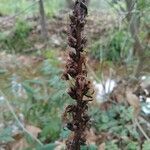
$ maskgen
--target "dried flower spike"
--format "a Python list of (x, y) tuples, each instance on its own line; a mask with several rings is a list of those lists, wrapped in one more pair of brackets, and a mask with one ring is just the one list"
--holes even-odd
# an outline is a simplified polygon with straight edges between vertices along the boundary
[(88, 12), (86, 4), (86, 0), (76, 0), (75, 3), (72, 15), (68, 16), (70, 17), (70, 23), (68, 37), (68, 44), (71, 48), (69, 49), (74, 49), (73, 51), (71, 50), (69, 52), (64, 73), (63, 75), (63, 79), (68, 80), (70, 80), (70, 77), (74, 79), (74, 84), (68, 89), (68, 93), (73, 100), (75, 100), (76, 103), (72, 105), (67, 106), (63, 117), (67, 128), (72, 131), (72, 133), (70, 137), (66, 142), (66, 144), (67, 150), (80, 150), (80, 146), (86, 144), (86, 137), (85, 132), (90, 126), (90, 118), (87, 113), (88, 107), (88, 102), (93, 100), (91, 87), (91, 83), (87, 78), (86, 61), (84, 52), (84, 48), (87, 40), (85, 36), (83, 35), (84, 27), (86, 23), (85, 17), (86, 17)]

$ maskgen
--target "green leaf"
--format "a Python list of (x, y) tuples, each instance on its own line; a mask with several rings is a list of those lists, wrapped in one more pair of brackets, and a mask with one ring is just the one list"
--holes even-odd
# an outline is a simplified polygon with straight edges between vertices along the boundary
[(127, 149), (130, 150), (138, 150), (138, 143), (136, 142), (131, 141), (127, 146)]
[(10, 128), (6, 128), (1, 131), (0, 132), (0, 142), (9, 142), (14, 141), (14, 140), (11, 135), (12, 135), (12, 129)]
[(139, 139), (139, 134), (135, 128), (131, 125), (127, 126), (126, 127), (128, 131), (134, 138)]
[(44, 137), (49, 138), (53, 141), (57, 139), (59, 137), (60, 129), (60, 125), (59, 120), (55, 118), (54, 120), (51, 120), (51, 122), (45, 124), (45, 125), (41, 133), (41, 136)]
[(106, 142), (106, 149), (104, 150), (119, 150), (118, 145), (117, 147), (117, 143), (116, 145), (113, 141), (109, 142)]
[(43, 80), (38, 79), (34, 79), (32, 80), (26, 80), (26, 83), (39, 84), (43, 84)]
[(70, 136), (71, 131), (67, 129), (62, 129), (61, 134), (60, 132), (60, 137), (64, 139), (68, 138), (69, 134)]
[(49, 144), (48, 144), (38, 148), (35, 149), (37, 150), (54, 150), (56, 146), (56, 144), (55, 143), (51, 143)]
[(105, 114), (106, 115), (102, 115), (102, 122), (105, 123), (109, 122), (109, 117)]
[(27, 93), (32, 95), (33, 94), (36, 92), (35, 89), (32, 88), (29, 84), (25, 83), (23, 83), (23, 86)]
[(0, 69), (0, 74), (4, 74), (8, 71), (7, 70), (3, 69)]
[(97, 150), (97, 146), (94, 144), (92, 144), (88, 146), (87, 145), (83, 146), (81, 146), (81, 150)]
[(146, 140), (142, 146), (143, 149), (141, 150), (150, 150), (150, 140), (147, 140), (147, 142)]

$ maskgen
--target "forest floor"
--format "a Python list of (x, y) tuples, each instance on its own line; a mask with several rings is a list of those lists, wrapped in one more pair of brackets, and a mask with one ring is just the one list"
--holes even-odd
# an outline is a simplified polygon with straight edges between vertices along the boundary
[[(30, 32), (26, 42), (30, 43), (28, 48), (23, 48), (16, 53), (8, 53), (4, 50), (0, 50), (0, 74), (1, 92), (5, 91), (9, 87), (13, 88), (14, 81), (21, 82), (24, 80), (28, 80), (46, 78), (40, 73), (39, 69), (42, 65), (46, 59), (59, 59), (62, 68), (64, 66), (64, 62), (66, 58), (67, 44), (67, 27), (69, 22), (68, 19), (68, 13), (63, 13), (52, 17), (54, 18), (47, 20), (47, 24), (48, 34), (49, 39), (46, 43), (41, 41), (41, 28), (39, 24), (38, 25), (39, 19), (37, 16), (27, 17), (26, 20), (30, 25)], [(102, 62), (94, 58), (88, 54), (88, 64), (87, 66), (89, 71), (90, 77), (93, 81), (97, 95), (95, 95), (95, 98), (99, 99), (111, 93), (114, 88), (118, 86), (114, 94), (118, 96), (118, 97), (115, 103), (121, 104), (120, 98), (122, 98), (123, 94), (126, 93), (126, 89), (122, 88), (124, 85), (117, 84), (117, 81), (124, 79), (126, 72), (126, 68), (122, 65), (114, 65), (107, 62)], [(91, 48), (92, 43), (100, 38), (102, 39), (106, 36), (108, 36), (108, 31), (117, 26), (116, 18), (109, 14), (104, 13), (101, 18), (95, 11), (87, 20), (87, 24), (85, 33), (88, 35), (88, 43), (86, 49), (88, 53)], [(113, 138), (117, 140), (126, 138), (131, 138), (129, 137), (118, 137), (109, 133), (103, 132), (100, 134), (96, 134), (94, 127), (87, 133), (88, 137), (88, 143), (92, 144), (95, 143), (99, 144), (99, 150), (104, 150), (105, 144), (104, 140)], [(11, 16), (0, 16), (0, 31), (4, 33), (7, 36), (13, 36), (14, 32), (13, 28), (16, 22), (15, 18), (11, 19)], [(133, 93), (140, 83), (133, 82), (129, 85), (132, 90), (128, 96), (126, 102), (135, 109), (136, 116), (138, 115), (140, 107), (140, 100), (135, 99), (135, 102), (130, 102), (133, 100), (129, 97), (136, 97)], [(12, 150), (20, 149), (28, 145), (24, 138), (18, 136), (21, 134), (15, 133), (14, 138), (18, 141), (10, 143), (5, 147), (13, 147)], [(26, 127), (33, 136), (38, 137), (38, 133), (40, 133), (41, 129), (37, 127), (27, 124)], [(141, 116), (140, 121), (146, 122), (147, 129), (146, 130), (144, 125), (145, 132), (149, 135), (149, 123), (150, 121), (149, 112), (145, 111), (148, 115)], [(140, 92), (146, 90), (149, 92), (147, 88), (149, 85), (145, 82), (149, 81), (149, 77), (148, 80), (142, 81), (140, 84), (144, 84)], [(111, 104), (109, 102), (99, 106), (106, 111), (108, 110)], [(64, 145), (64, 141), (59, 141), (58, 139), (57, 144), (58, 145), (57, 150), (61, 149)], [(19, 94), (25, 99), (26, 95), (22, 89)], [(0, 128), (5, 126), (4, 123), (0, 123)], [(7, 98), (11, 100), (11, 95), (8, 95)], [(0, 95), (0, 102), (2, 98), (2, 95)], [(98, 105), (96, 101), (93, 105)], [(0, 107), (0, 110), (3, 109), (4, 112), (5, 110)]]

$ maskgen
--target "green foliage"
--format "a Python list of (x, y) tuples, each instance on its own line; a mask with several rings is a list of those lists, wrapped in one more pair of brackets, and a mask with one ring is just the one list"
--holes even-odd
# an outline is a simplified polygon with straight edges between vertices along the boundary
[[(9, 1), (4, 0), (0, 0), (0, 13), (5, 15), (10, 14), (15, 14), (16, 12), (20, 12), (30, 7), (31, 7), (31, 8), (27, 10), (28, 11), (24, 13), (35, 13), (35, 12), (37, 13), (39, 7), (38, 6), (38, 1), (36, 4), (35, 1), (19, 0), (21, 1), (15, 0), (7, 0)], [(58, 9), (62, 7), (63, 5), (64, 7), (65, 0), (53, 0), (49, 1), (44, 1), (47, 14), (48, 13), (53, 13), (57, 11), (58, 11)], [(34, 4), (35, 6), (32, 7), (30, 6)], [(32, 8), (34, 7), (34, 9)]]
[(105, 1), (101, 0), (92, 0), (90, 1), (90, 5), (89, 9), (93, 9), (100, 10), (104, 9), (104, 10), (109, 8), (110, 7), (107, 2), (108, 1), (103, 0)]
[(45, 10), (47, 15), (50, 17), (51, 17), (61, 9), (65, 6), (65, 0), (52, 0), (50, 1), (46, 1), (44, 2), (45, 6)]
[(131, 141), (130, 144), (129, 142), (126, 148), (128, 150), (139, 150), (140, 149), (138, 145), (138, 142)]
[(133, 110), (131, 107), (127, 108), (124, 106), (118, 105), (120, 106), (113, 105), (112, 108), (107, 111), (93, 110), (92, 111), (92, 115), (94, 118), (94, 119), (97, 123), (96, 128), (100, 131), (106, 131), (110, 130), (112, 132), (120, 133), (124, 134), (124, 129), (126, 129), (127, 131), (126, 135), (127, 135), (129, 131), (128, 131), (127, 124), (128, 122), (129, 124), (132, 119), (133, 115), (132, 116)]
[(56, 116), (53, 116), (53, 120), (52, 118), (49, 122), (48, 121), (46, 125), (45, 123), (45, 125), (40, 135), (41, 135), (42, 138), (43, 136), (42, 140), (45, 141), (47, 139), (51, 139), (49, 140), (53, 141), (59, 138), (59, 136), (61, 124), (60, 120), (58, 119), (61, 119)]
[[(18, 112), (24, 113), (23, 114), (27, 123), (40, 128), (42, 130), (38, 138), (44, 143), (49, 143), (53, 142), (59, 138), (59, 137), (64, 138), (66, 138), (59, 134), (62, 133), (62, 128), (61, 115), (63, 111), (65, 103), (68, 103), (69, 99), (70, 99), (65, 90), (67, 86), (65, 82), (61, 79), (60, 79), (62, 71), (59, 66), (61, 65), (61, 63), (57, 58), (55, 55), (49, 53), (49, 59), (47, 59), (40, 64), (39, 65), (36, 70), (38, 74), (36, 72), (36, 76), (32, 76), (26, 77), (25, 72), (22, 72), (21, 76), (22, 80), (19, 82), (22, 86), (25, 91), (27, 99), (23, 99), (20, 97), (15, 97), (11, 91), (12, 90), (10, 84), (10, 83), (5, 84), (8, 88), (7, 87), (7, 92), (5, 91), (4, 93), (8, 94), (11, 99), (13, 99), (12, 103), (15, 105), (15, 111), (17, 108)], [(32, 147), (35, 147), (36, 145), (35, 141), (30, 139), (26, 136), (26, 138), (29, 143)], [(7, 115), (6, 111), (5, 111), (3, 116), (5, 116), (6, 121), (12, 120), (12, 114)], [(10, 79), (7, 81), (8, 82), (10, 82)], [(8, 78), (9, 78), (13, 78), (9, 76)], [(66, 135), (67, 137), (67, 132)]]
[(112, 38), (109, 45), (108, 44), (109, 49), (107, 53), (107, 59), (115, 62), (116, 61), (120, 61), (121, 57), (121, 54), (122, 44), (124, 41), (125, 34), (124, 36), (125, 33), (119, 31), (115, 33)]
[(102, 60), (106, 61), (119, 62), (124, 60), (125, 61), (128, 56), (129, 58), (129, 51), (131, 48), (131, 41), (129, 41), (128, 35), (124, 30), (116, 31), (115, 29), (111, 32), (113, 33), (108, 33), (112, 35), (110, 36), (105, 37), (107, 38), (101, 39), (99, 40), (94, 42), (94, 44), (93, 44), (90, 52), (93, 57), (102, 61)]
[(19, 38), (27, 38), (28, 34), (29, 34), (30, 28), (28, 24), (24, 21), (20, 20), (19, 19), (16, 23), (14, 30), (15, 34), (15, 36), (17, 36)]
[[(135, 141), (139, 139), (139, 134), (132, 124), (133, 115), (133, 111), (132, 107), (127, 107), (119, 104), (115, 105), (112, 104), (112, 106), (109, 110), (105, 111), (98, 110), (100, 109), (98, 108), (91, 108), (90, 112), (92, 117), (95, 121), (94, 127), (96, 128), (97, 132), (103, 133), (110, 133), (115, 136), (118, 135), (118, 137), (126, 137), (130, 136), (131, 140), (131, 141), (126, 141), (123, 144), (122, 142), (122, 146), (125, 145), (127, 150), (129, 149), (134, 150), (138, 149), (139, 143), (137, 142), (132, 141), (133, 140), (135, 140)], [(118, 150), (119, 149), (117, 141), (115, 144), (110, 138), (110, 142), (109, 139), (106, 143), (106, 150), (108, 149), (109, 150), (110, 148), (114, 150)]]
[(144, 12), (147, 7), (149, 10), (150, 4), (148, 0), (144, 0), (143, 2), (143, 0), (139, 0), (138, 2), (137, 0), (137, 8), (139, 11), (143, 11), (144, 9)]
[[(17, 1), (19, 0), (6, 0), (8, 1), (4, 0), (0, 0), (0, 14), (7, 15), (12, 14), (10, 15), (14, 15), (17, 11), (17, 13), (24, 10), (25, 9), (26, 9), (31, 5), (31, 1), (33, 3), (32, 1), (23, 0)], [(31, 9), (26, 12), (25, 13), (33, 11), (33, 9)]]
[[(39, 6), (38, 6), (39, 4), (37, 0), (37, 2), (28, 0), (19, 0), (21, 1), (15, 0), (7, 0), (9, 1), (4, 0), (0, 0), (0, 14), (4, 15), (15, 14), (23, 11), (26, 10), (24, 13), (24, 17), (26, 14), (30, 14), (34, 15), (38, 13), (39, 11)], [(43, 0), (45, 8), (46, 14), (51, 17), (53, 15), (61, 9), (62, 9), (62, 5), (64, 8), (65, 4), (65, 0), (57, 0), (45, 1)]]
[(68, 137), (71, 133), (71, 131), (67, 128), (65, 128), (61, 130), (60, 137), (63, 139), (67, 139)]
[(49, 143), (51, 144), (47, 144), (43, 146), (36, 149), (37, 150), (54, 150), (56, 146), (56, 144), (54, 143)]
[(30, 31), (30, 27), (27, 22), (20, 20), (18, 20), (15, 25), (13, 29), (12, 28), (12, 33), (7, 35), (3, 34), (0, 36), (0, 40), (2, 44), (1, 43), (1, 47), (3, 50), (7, 50), (9, 52), (20, 52), (24, 49), (29, 48), (31, 45), (27, 39)]
[[(90, 52), (91, 56), (97, 59), (103, 60), (101, 59), (105, 58), (105, 53), (103, 49), (102, 42), (100, 41), (95, 41), (92, 45), (91, 51)], [(104, 43), (105, 43), (105, 42), (104, 41)]]
[(41, 74), (44, 78), (40, 78), (36, 80), (34, 79), (30, 80), (26, 80), (23, 82), (23, 86), (27, 93), (29, 98), (28, 102), (25, 106), (24, 110), (24, 114), (27, 120), (33, 124), (37, 125), (38, 127), (39, 125), (42, 130), (40, 137), (41, 141), (45, 142), (46, 141), (50, 141), (48, 142), (54, 141), (59, 138), (61, 130), (61, 114), (63, 110), (64, 104), (68, 101), (69, 97), (64, 89), (66, 89), (66, 84), (60, 79), (61, 69), (59, 69), (60, 61), (59, 62), (55, 55), (50, 55), (53, 56), (43, 62), (39, 68), (39, 70)]
[[(42, 131), (38, 137), (43, 143), (51, 143), (41, 147), (37, 146), (35, 142), (26, 136), (27, 140), (31, 146), (30, 150), (37, 147), (37, 150), (45, 150), (54, 149), (56, 145), (53, 142), (59, 138), (64, 139), (68, 137), (70, 131), (66, 129), (62, 129), (61, 115), (63, 111), (62, 110), (66, 103), (69, 103), (69, 97), (66, 92), (67, 85), (60, 78), (62, 70), (60, 68), (62, 62), (58, 61), (56, 54), (55, 56), (56, 51), (47, 49), (43, 54), (46, 59), (37, 69), (37, 73), (32, 76), (30, 75), (26, 75), (22, 68), (21, 80), (21, 84), (27, 94), (27, 99), (17, 98), (13, 95), (10, 88), (10, 80), (11, 76), (15, 71), (15, 74), (19, 74), (18, 69), (13, 72), (4, 69), (0, 69), (0, 75), (6, 77), (0, 81), (1, 87), (6, 90), (5, 92), (12, 101), (11, 102), (17, 114), (21, 112), (24, 114), (26, 123), (39, 127)], [(90, 112), (96, 123), (92, 126), (96, 128), (96, 133), (108, 133), (122, 137), (128, 138), (130, 140), (123, 141), (122, 145), (125, 150), (138, 150), (139, 146), (140, 136), (136, 129), (132, 124), (133, 114), (133, 110), (131, 107), (127, 107), (120, 105), (112, 105), (112, 107), (106, 112), (99, 110), (99, 108), (91, 106), (92, 107)], [(132, 60), (132, 38), (128, 35), (127, 28), (123, 29), (112, 29), (106, 37), (101, 37), (101, 39), (93, 42), (90, 54), (95, 58), (101, 60), (114, 62), (127, 61)], [(28, 39), (31, 28), (27, 22), (20, 19), (18, 19), (10, 33), (8, 32), (0, 33), (0, 46), (1, 50), (6, 50), (9, 52), (22, 52), (23, 49), (27, 49), (32, 46)], [(27, 8), (31, 5), (31, 1), (23, 0), (0, 0), (0, 14), (15, 14)], [(150, 4), (148, 0), (139, 0), (137, 3), (137, 15), (141, 14), (140, 11), (144, 14), (141, 18), (141, 27), (139, 37), (143, 45), (145, 38), (149, 33), (147, 31), (147, 26), (150, 20), (148, 13)], [(46, 14), (51, 17), (60, 10), (64, 6), (65, 0), (52, 0), (50, 1), (44, 1)], [(9, 142), (13, 141), (11, 128), (0, 130), (0, 142)], [(105, 141), (106, 146), (106, 150), (120, 150), (120, 142), (116, 140), (116, 141), (112, 139)], [(37, 4), (17, 18), (20, 18), (31, 12), (35, 15), (38, 13), (38, 2)], [(10, 114), (9, 110), (0, 113), (1, 113), (6, 122), (13, 121), (11, 112)], [(105, 8), (109, 5), (104, 2), (102, 7), (100, 0), (91, 0), (91, 5), (96, 8), (103, 7), (105, 4)], [(142, 146), (142, 150), (150, 150), (150, 141), (145, 141)], [(82, 149), (96, 150), (97, 149), (96, 145), (91, 145), (87, 146), (83, 146)], [(145, 51), (145, 56), (149, 56), (149, 51)], [(9, 82), (4, 87), (3, 82)], [(115, 7), (119, 10), (120, 6), (119, 5)], [(125, 7), (121, 0), (121, 6)], [(148, 47), (146, 44), (144, 47)]]
[(119, 150), (118, 146), (117, 145), (114, 141), (110, 141), (112, 142), (106, 142), (106, 150)]
[(97, 146), (94, 144), (92, 144), (88, 146), (81, 146), (81, 150), (97, 150)]
[(2, 143), (7, 142), (11, 142), (15, 140), (11, 137), (12, 135), (12, 128), (6, 128), (1, 131), (0, 129), (0, 143), (1, 143), (4, 142)]
[(148, 141), (149, 140), (145, 141), (143, 145), (142, 146), (143, 149), (141, 150), (149, 150), (150, 148), (150, 140)]

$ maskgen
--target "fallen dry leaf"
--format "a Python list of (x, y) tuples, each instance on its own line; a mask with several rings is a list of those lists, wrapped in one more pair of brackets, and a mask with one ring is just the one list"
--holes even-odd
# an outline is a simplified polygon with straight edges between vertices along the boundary
[(56, 146), (55, 150), (60, 150), (65, 149), (65, 144), (66, 146), (65, 141), (60, 142), (58, 141), (57, 141), (54, 143), (58, 145)]
[(38, 135), (41, 131), (41, 129), (37, 127), (30, 125), (26, 125), (26, 128), (34, 137), (38, 137)]
[(97, 139), (97, 136), (95, 134), (93, 129), (92, 128), (88, 131), (86, 131), (87, 141), (88, 144), (95, 144)]
[(99, 145), (98, 150), (105, 150), (105, 143), (103, 143)]
[(135, 94), (133, 94), (131, 89), (127, 89), (126, 92), (126, 99), (130, 106), (132, 106), (134, 109), (134, 117), (136, 118), (140, 112), (140, 108), (141, 108), (139, 99), (138, 98)]
[(27, 142), (23, 137), (22, 139), (21, 139), (18, 141), (17, 141), (11, 145), (11, 147), (12, 149), (10, 150), (22, 150), (28, 147), (29, 146)]
[[(23, 150), (23, 149), (28, 147), (29, 146), (25, 138), (20, 138), (22, 139), (17, 140), (11, 144), (11, 150)], [(26, 125), (26, 128), (28, 131), (30, 133), (35, 137), (37, 138), (39, 133), (41, 132), (41, 129), (37, 127), (30, 125)]]

